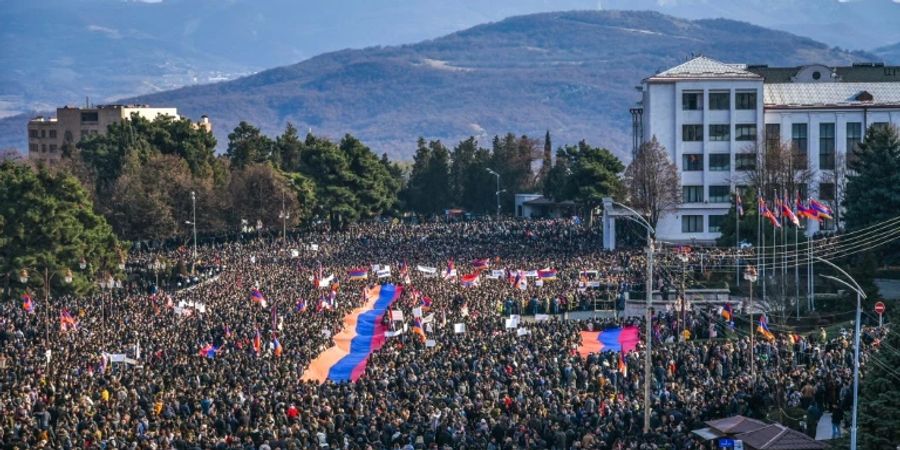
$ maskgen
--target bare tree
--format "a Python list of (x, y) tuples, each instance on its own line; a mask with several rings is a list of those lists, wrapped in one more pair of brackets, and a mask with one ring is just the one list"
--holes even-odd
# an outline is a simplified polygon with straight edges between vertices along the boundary
[(770, 141), (764, 138), (757, 142), (750, 145), (749, 150), (740, 153), (751, 153), (756, 155), (756, 162), (754, 167), (745, 171), (734, 180), (737, 185), (747, 185), (764, 198), (772, 199), (784, 197), (792, 198), (808, 186), (815, 177), (815, 172), (808, 167), (808, 159), (806, 153), (793, 148), (790, 143)]
[(669, 159), (667, 150), (653, 136), (650, 141), (646, 142), (640, 146), (634, 158), (625, 171), (625, 184), (630, 204), (636, 209), (644, 214), (651, 225), (655, 228), (662, 214), (677, 207), (681, 202), (681, 183), (677, 168)]

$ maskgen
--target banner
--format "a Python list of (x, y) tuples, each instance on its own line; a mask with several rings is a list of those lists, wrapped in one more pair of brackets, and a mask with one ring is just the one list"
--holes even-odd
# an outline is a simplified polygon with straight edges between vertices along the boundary
[(492, 279), (499, 279), (504, 278), (506, 274), (505, 271), (501, 270), (491, 270), (490, 274), (488, 277)]
[(605, 351), (625, 352), (626, 353), (635, 349), (639, 340), (637, 327), (633, 326), (628, 326), (621, 328), (615, 327), (606, 329), (600, 332), (586, 331), (581, 331), (581, 343), (578, 347), (577, 351), (583, 358), (592, 353), (597, 353)]
[(454, 325), (454, 333), (458, 334), (465, 333), (466, 327), (464, 323), (457, 323), (455, 324)]
[(530, 271), (524, 271), (524, 276), (526, 277), (533, 278), (537, 278), (538, 276), (538, 271), (534, 270)]

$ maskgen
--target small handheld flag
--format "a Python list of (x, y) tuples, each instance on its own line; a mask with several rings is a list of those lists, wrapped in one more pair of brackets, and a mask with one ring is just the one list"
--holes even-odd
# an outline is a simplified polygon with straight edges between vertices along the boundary
[(21, 297), (23, 301), (22, 306), (23, 304), (23, 309), (28, 313), (33, 313), (34, 309), (33, 302), (31, 297), (28, 293), (24, 293)]

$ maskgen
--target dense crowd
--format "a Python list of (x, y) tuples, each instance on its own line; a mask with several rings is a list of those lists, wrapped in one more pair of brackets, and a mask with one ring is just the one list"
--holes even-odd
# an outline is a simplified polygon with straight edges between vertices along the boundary
[[(135, 283), (124, 291), (106, 291), (82, 298), (60, 297), (47, 305), (35, 294), (33, 312), (24, 311), (17, 298), (7, 300), (0, 326), (0, 438), (4, 448), (157, 448), (328, 449), (700, 448), (701, 442), (689, 432), (707, 420), (737, 414), (762, 417), (775, 408), (801, 407), (811, 411), (846, 409), (849, 399), (851, 347), (847, 336), (779, 336), (773, 341), (757, 338), (751, 363), (748, 333), (731, 327), (715, 309), (695, 310), (680, 316), (664, 312), (653, 316), (653, 342), (651, 433), (643, 434), (643, 346), (621, 358), (609, 352), (582, 358), (576, 351), (581, 331), (631, 324), (644, 328), (643, 318), (565, 320), (562, 315), (521, 323), (522, 333), (505, 328), (505, 317), (592, 309), (595, 300), (612, 301), (631, 286), (643, 284), (645, 257), (641, 251), (602, 252), (599, 237), (586, 226), (555, 220), (364, 226), (339, 233), (309, 233), (285, 242), (256, 240), (200, 247), (197, 267), (206, 274), (194, 283), (165, 274), (159, 290)], [(331, 344), (348, 312), (363, 303), (365, 287), (381, 282), (398, 283), (404, 291), (392, 308), (402, 310), (409, 330), (413, 310), (428, 296), (433, 320), (425, 326), (428, 343), (410, 331), (391, 338), (370, 359), (365, 373), (357, 383), (305, 383), (300, 377), (313, 359)], [(655, 277), (666, 284), (682, 266), (729, 264), (734, 252), (697, 252), (684, 262), (675, 251), (661, 253)], [(179, 250), (131, 254), (130, 266), (145, 267), (159, 258), (168, 261), (169, 271), (190, 270), (191, 251)], [(538, 285), (532, 277), (526, 288), (509, 281), (519, 270), (558, 269), (558, 279)], [(462, 287), (458, 278), (475, 271), (471, 263), (484, 258), (491, 264), (474, 287)], [(584, 270), (595, 270), (599, 287), (578, 287)], [(347, 272), (356, 268), (369, 268), (366, 281), (348, 281)], [(391, 277), (376, 279), (371, 264), (391, 265)], [(865, 331), (866, 350), (877, 344), (880, 330)], [(78, 324), (61, 326), (59, 313), (67, 309)], [(452, 260), (458, 277), (448, 281), (443, 275)], [(385, 324), (400, 331), (404, 324), (385, 317)], [(420, 266), (437, 268), (434, 277), (416, 269)], [(465, 333), (453, 332), (456, 323), (466, 324)], [(491, 270), (504, 271), (496, 280), (487, 277)], [(315, 284), (331, 275), (335, 277), (321, 288)], [(257, 288), (266, 302), (250, 294)]]

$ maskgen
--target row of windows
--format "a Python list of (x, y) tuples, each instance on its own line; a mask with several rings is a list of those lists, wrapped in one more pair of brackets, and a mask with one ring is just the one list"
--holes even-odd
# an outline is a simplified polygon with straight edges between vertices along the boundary
[(46, 138), (55, 139), (57, 136), (57, 130), (53, 129), (45, 130), (47, 129), (29, 129), (29, 138)]
[[(702, 233), (704, 230), (704, 215), (682, 215), (682, 233)], [(724, 215), (708, 215), (708, 232), (712, 233), (721, 231), (721, 226), (726, 216)]]
[[(731, 126), (728, 124), (711, 124), (709, 127), (709, 141), (730, 141), (731, 137)], [(735, 141), (755, 141), (757, 134), (756, 124), (735, 124)], [(703, 141), (703, 124), (684, 124), (682, 127), (682, 140), (686, 142), (697, 141)]]
[[(713, 203), (727, 203), (732, 201), (732, 192), (730, 186), (724, 185), (710, 185), (708, 188), (708, 196), (706, 201)], [(700, 203), (704, 202), (704, 188), (700, 185), (686, 185), (682, 187), (682, 203)], [(819, 183), (818, 192), (818, 199), (826, 201), (833, 201), (835, 198), (835, 185), (832, 183), (824, 183)], [(805, 198), (807, 189), (806, 184), (799, 186), (800, 196)], [(747, 190), (747, 186), (737, 186), (736, 191), (743, 193)]]
[(29, 152), (32, 153), (39, 153), (37, 152), (46, 153), (49, 151), (51, 153), (55, 153), (57, 149), (57, 145), (53, 144), (48, 145), (46, 144), (38, 144), (30, 143), (29, 146)]
[[(737, 91), (735, 94), (735, 110), (755, 110), (757, 105), (757, 96), (756, 91)], [(682, 93), (682, 110), (704, 110), (703, 91), (686, 91)], [(726, 91), (711, 91), (709, 94), (709, 101), (708, 108), (711, 110), (730, 110), (730, 92)]]
[[(724, 154), (709, 154), (709, 171), (730, 171), (731, 167), (731, 155), (726, 153)], [(738, 153), (733, 156), (735, 156), (735, 170), (740, 171), (750, 171), (756, 169), (756, 153)], [(704, 171), (704, 162), (702, 154), (683, 154), (683, 158), (682, 171), (686, 172), (695, 171)]]

